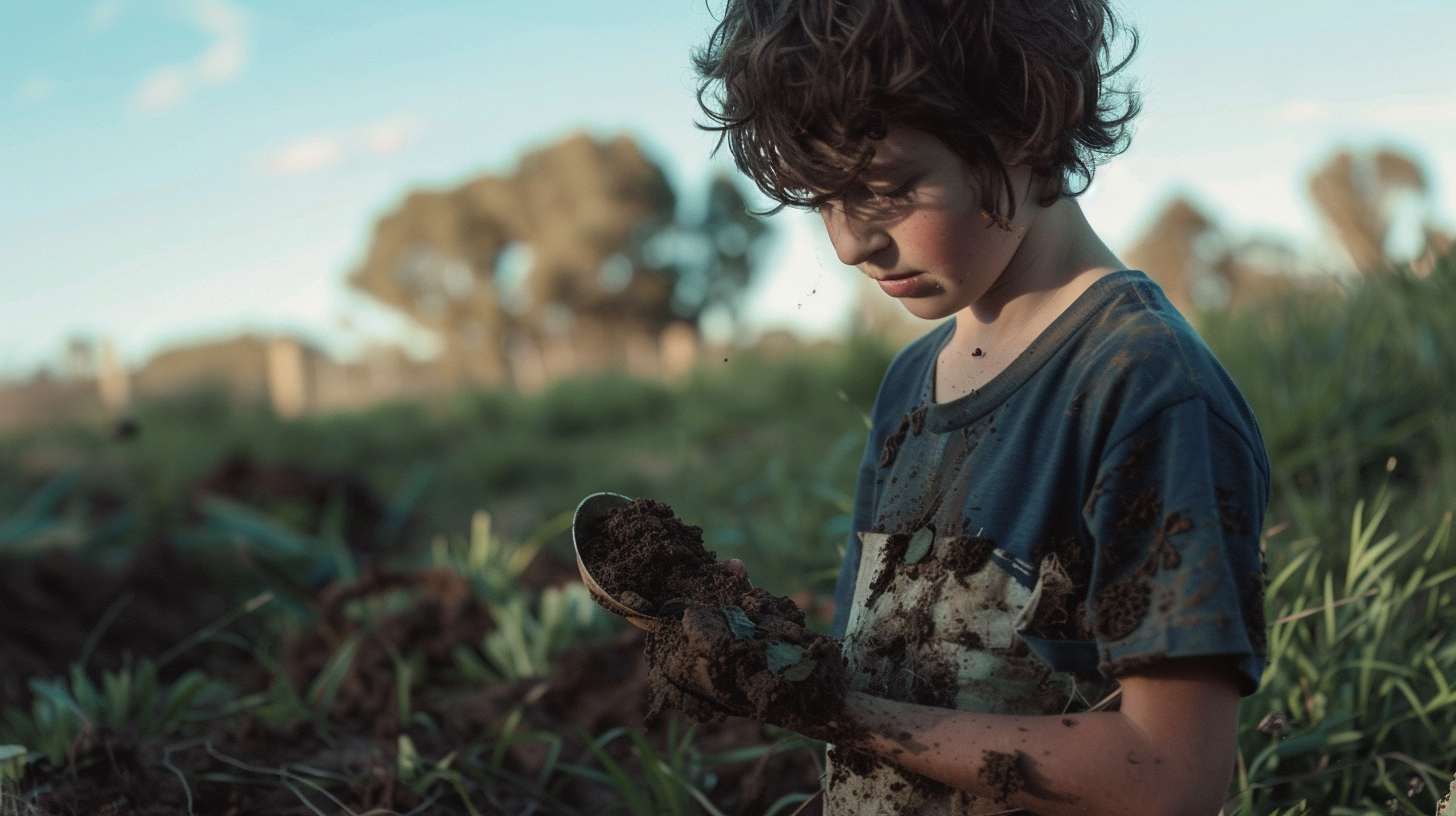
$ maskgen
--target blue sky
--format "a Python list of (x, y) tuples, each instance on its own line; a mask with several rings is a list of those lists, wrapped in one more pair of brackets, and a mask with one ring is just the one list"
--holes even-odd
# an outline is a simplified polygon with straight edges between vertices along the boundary
[[(710, 172), (711, 136), (697, 131), (688, 54), (713, 24), (702, 0), (540, 0), (310, 0), (304, 3), (275, 0), (0, 0), (0, 376), (17, 376), (56, 358), (67, 336), (111, 338), (132, 363), (168, 344), (242, 330), (295, 330), (343, 351), (370, 337), (402, 337), (404, 325), (342, 284), (363, 251), (371, 224), (411, 187), (444, 187), (481, 172), (508, 170), (518, 153), (577, 128), (635, 134), (690, 201)], [(1131, 150), (1103, 170), (1083, 206), (1114, 247), (1127, 245), (1157, 206), (1175, 192), (1190, 193), (1237, 233), (1265, 232), (1313, 245), (1322, 237), (1302, 189), (1307, 171), (1338, 146), (1396, 145), (1420, 156), (1437, 180), (1436, 215), (1450, 225), (1456, 212), (1456, 4), (1446, 0), (1372, 3), (1341, 0), (1129, 0), (1122, 5), (1144, 40), (1131, 72), (1144, 93), (1145, 111)], [(811, 215), (784, 213), (766, 280), (752, 298), (754, 321), (824, 334), (844, 328), (855, 278), (833, 260)]]

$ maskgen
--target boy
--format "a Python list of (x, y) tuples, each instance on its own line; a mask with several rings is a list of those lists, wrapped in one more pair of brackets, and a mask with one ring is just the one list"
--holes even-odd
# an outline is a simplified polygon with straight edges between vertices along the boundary
[[(836, 594), (835, 637), (841, 637), (850, 686), (840, 714), (819, 733), (834, 744), (826, 813), (1215, 814), (1233, 767), (1239, 696), (1255, 690), (1263, 667), (1262, 579), (1258, 537), (1269, 486), (1264, 446), (1250, 409), (1197, 335), (1143, 274), (1126, 270), (1090, 228), (1074, 199), (1098, 159), (1120, 151), (1137, 101), (1107, 87), (1109, 46), (1116, 26), (1107, 0), (729, 0), (722, 23), (696, 60), (704, 81), (699, 96), (743, 171), (780, 204), (818, 209), (837, 254), (921, 319), (953, 317), (899, 353), (882, 383), (856, 490), (854, 526)], [(724, 700), (724, 680), (702, 660), (696, 673), (672, 680), (699, 697)]]

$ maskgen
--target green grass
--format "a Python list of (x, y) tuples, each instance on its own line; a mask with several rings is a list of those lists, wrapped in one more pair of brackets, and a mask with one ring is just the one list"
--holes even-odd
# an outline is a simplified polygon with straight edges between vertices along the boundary
[[(470, 686), (539, 676), (568, 645), (607, 636), (614, 624), (572, 590), (524, 593), (515, 580), (538, 547), (566, 551), (564, 514), (586, 493), (604, 489), (662, 499), (705, 529), (710, 546), (748, 561), (755, 581), (779, 593), (829, 592), (847, 524), (848, 501), (869, 407), (891, 349), (873, 340), (772, 359), (745, 354), (705, 367), (678, 389), (610, 374), (559, 383), (534, 398), (492, 391), (286, 424), (207, 395), (140, 407), (141, 437), (114, 443), (97, 428), (61, 427), (0, 440), (0, 550), (24, 558), (58, 545), (116, 558), (157, 533), (215, 555), (220, 574), (235, 576), (237, 603), (261, 591), (274, 593), (253, 645), (260, 667), (273, 670), (286, 633), (310, 619), (311, 582), (357, 575), (362, 567), (342, 543), (345, 510), (336, 500), (322, 511), (281, 502), (250, 506), (192, 496), (195, 481), (231, 456), (358, 475), (388, 506), (378, 534), (401, 564), (442, 568), (466, 578), (500, 625), (480, 643), (459, 651), (444, 674), (409, 653), (390, 654), (399, 710), (398, 774), (414, 791), (479, 808), (503, 785), (548, 808), (570, 778), (611, 788), (619, 813), (711, 813), (713, 757), (698, 753), (690, 731), (653, 746), (635, 731), (585, 735), (586, 754), (562, 758), (563, 735), (523, 731), (512, 721), (468, 746), (436, 751), (416, 705), (421, 691), (444, 683)], [(1449, 258), (1426, 279), (1396, 273), (1333, 293), (1292, 295), (1244, 315), (1206, 317), (1203, 334), (1249, 398), (1269, 446), (1275, 496), (1268, 517), (1270, 666), (1257, 693), (1244, 702), (1230, 813), (1430, 813), (1456, 767), (1456, 554), (1451, 543), (1451, 510), (1456, 508), (1456, 262)], [(248, 693), (212, 676), (158, 682), (140, 659), (124, 672), (41, 679), (35, 705), (0, 724), (0, 745), (25, 744), (27, 761), (62, 761), (61, 748), (90, 722), (117, 723), (185, 741), (201, 721), (251, 712), (276, 725), (301, 722), (328, 730), (329, 703), (358, 643), (345, 640), (311, 686), (278, 682)], [(530, 779), (513, 774), (501, 760), (512, 741), (538, 742), (549, 761)], [(338, 780), (273, 771), (275, 784), (329, 786)]]
[(1347, 542), (1325, 542), (1310, 537), (1276, 547), (1272, 542), (1267, 606), (1273, 618), (1270, 634), (1270, 663), (1257, 694), (1243, 702), (1238, 779), (1240, 813), (1268, 813), (1281, 807), (1309, 813), (1430, 813), (1456, 767), (1456, 608), (1450, 603), (1456, 580), (1453, 553), (1449, 511), (1436, 526), (1404, 531), (1388, 529), (1391, 493), (1382, 488), (1370, 503), (1358, 502), (1351, 516)]
[[(52, 536), (76, 539), (91, 496), (126, 507), (106, 536), (91, 535), (91, 547), (126, 551), (147, 536), (188, 526), (197, 481), (236, 456), (262, 466), (305, 463), (315, 470), (356, 476), (387, 503), (408, 508), (412, 523), (400, 523), (407, 551), (422, 552), (436, 532), (464, 533), (476, 511), (488, 511), (502, 533), (520, 540), (589, 493), (604, 490), (660, 498), (706, 529), (710, 546), (761, 560), (755, 579), (780, 592), (799, 588), (798, 566), (807, 547), (820, 592), (838, 555), (849, 491), (866, 431), (864, 420), (893, 349), (870, 338), (839, 347), (769, 359), (744, 351), (727, 363), (708, 363), (676, 390), (612, 373), (564, 381), (531, 398), (500, 390), (466, 393), (426, 403), (385, 405), (359, 413), (282, 422), (261, 411), (230, 405), (214, 392), (137, 407), (141, 434), (132, 441), (111, 441), (102, 428), (78, 426), (41, 430), (0, 440), (0, 513), (41, 498)], [(297, 502), (276, 501), (259, 508), (271, 519), (309, 535), (322, 533), (319, 514)], [(38, 493), (49, 473), (77, 461), (85, 464), (67, 477), (71, 500)], [(567, 539), (558, 533), (546, 545), (566, 553)], [(279, 535), (276, 549), (290, 549)], [(787, 549), (792, 565), (777, 556)]]
[(1456, 494), (1456, 256), (1449, 256), (1425, 279), (1398, 272), (1350, 285), (1346, 291), (1293, 292), (1252, 312), (1234, 316), (1208, 315), (1200, 331), (1237, 382), (1258, 417), (1270, 456), (1275, 496), (1271, 515), (1291, 521), (1299, 534), (1316, 534), (1327, 540), (1337, 536), (1350, 507), (1384, 480), (1386, 463), (1393, 456), (1398, 464), (1390, 484), (1397, 496), (1395, 512), (1415, 518), (1439, 517)]

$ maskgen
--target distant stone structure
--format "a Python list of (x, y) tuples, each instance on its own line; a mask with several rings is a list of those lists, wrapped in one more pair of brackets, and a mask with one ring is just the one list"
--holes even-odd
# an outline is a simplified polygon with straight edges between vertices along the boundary
[(110, 413), (118, 415), (126, 411), (131, 402), (131, 388), (130, 375), (110, 341), (102, 340), (97, 351), (97, 386), (102, 401)]
[(90, 420), (106, 417), (106, 412), (95, 382), (90, 380), (62, 379), (48, 372), (41, 372), (26, 381), (0, 387), (0, 433), (37, 425)]
[[(368, 348), (356, 362), (338, 362), (308, 343), (289, 336), (262, 337), (246, 334), (227, 339), (164, 350), (133, 373), (121, 367), (108, 343), (101, 344), (94, 370), (68, 371), (64, 376), (43, 372), (27, 381), (0, 386), (0, 433), (61, 422), (101, 422), (125, 417), (133, 400), (164, 399), (211, 388), (223, 392), (235, 403), (268, 407), (280, 418), (358, 410), (389, 400), (423, 398), (460, 389), (459, 372), (449, 358), (414, 360), (396, 346), (380, 345)], [(674, 321), (656, 336), (635, 337), (618, 367), (638, 376), (676, 383), (686, 378), (702, 355), (696, 331), (683, 321)], [(526, 393), (537, 392), (556, 379), (582, 369), (577, 361), (584, 357), (570, 342), (544, 346), (550, 354), (518, 350), (512, 365), (510, 384)], [(524, 353), (537, 355), (523, 360)]]
[(154, 357), (132, 376), (132, 389), (138, 398), (168, 397), (207, 387), (217, 388), (239, 403), (262, 403), (268, 400), (267, 342), (248, 333), (235, 338), (219, 342), (203, 343), (164, 351)]

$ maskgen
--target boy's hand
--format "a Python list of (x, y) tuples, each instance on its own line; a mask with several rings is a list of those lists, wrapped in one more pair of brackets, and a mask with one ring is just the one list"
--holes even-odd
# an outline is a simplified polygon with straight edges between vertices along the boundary
[[(696, 700), (687, 704), (700, 703), (716, 707), (723, 715), (744, 716), (752, 712), (732, 698), (731, 692), (717, 690), (716, 686), (731, 685), (719, 670), (715, 679), (714, 662), (707, 656), (725, 650), (724, 645), (731, 641), (731, 631), (726, 625), (726, 619), (718, 615), (703, 615), (704, 607), (691, 607), (683, 613), (683, 637), (705, 651), (691, 661), (672, 661), (663, 667), (664, 676), (680, 691), (692, 695)], [(729, 570), (742, 579), (747, 586), (753, 587), (742, 559), (731, 558), (723, 563)], [(671, 706), (688, 712), (681, 704)]]
[(660, 670), (665, 678), (681, 691), (714, 708), (719, 715), (750, 716), (752, 708), (736, 683), (736, 675), (728, 658), (734, 638), (727, 619), (719, 608), (691, 606), (684, 610), (675, 650), (649, 650), (649, 660), (654, 671)]
[(680, 616), (649, 635), (646, 650), (654, 711), (667, 707), (677, 708), (702, 721), (727, 715), (744, 716), (812, 735), (823, 735), (839, 720), (848, 684), (838, 641), (810, 631), (799, 622), (761, 611), (751, 602), (746, 602), (753, 615), (736, 606), (720, 607), (689, 605)]

